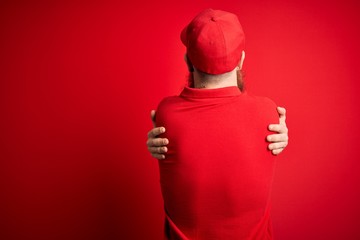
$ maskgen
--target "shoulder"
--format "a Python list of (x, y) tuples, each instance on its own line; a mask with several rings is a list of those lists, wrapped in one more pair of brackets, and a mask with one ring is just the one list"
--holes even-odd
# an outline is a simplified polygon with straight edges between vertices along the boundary
[(275, 107), (275, 109), (277, 105), (276, 104), (273, 100), (269, 98), (264, 96), (260, 96), (254, 95), (251, 93), (245, 92), (244, 96), (248, 101), (252, 102), (252, 104), (258, 105), (264, 107)]
[(278, 117), (277, 108), (277, 104), (271, 99), (267, 97), (263, 96), (256, 96), (251, 94), (247, 94), (247, 99), (253, 103), (251, 104), (255, 111), (262, 116), (265, 117), (272, 119), (277, 119)]
[(259, 105), (260, 105), (265, 108), (268, 108), (276, 110), (277, 105), (276, 104), (273, 100), (267, 97), (261, 96), (257, 96), (253, 97), (255, 98)]
[(166, 120), (167, 119), (173, 115), (173, 114), (179, 106), (180, 101), (181, 103), (181, 98), (178, 96), (170, 96), (163, 98), (160, 102), (157, 107), (156, 114), (156, 125), (163, 125)]
[(164, 108), (167, 108), (179, 102), (180, 101), (180, 97), (178, 96), (170, 96), (163, 98), (158, 105), (158, 111)]

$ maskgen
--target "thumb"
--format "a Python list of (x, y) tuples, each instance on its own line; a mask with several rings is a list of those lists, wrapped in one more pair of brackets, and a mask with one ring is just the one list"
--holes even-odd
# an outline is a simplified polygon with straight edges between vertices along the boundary
[(279, 114), (279, 123), (281, 124), (285, 124), (286, 118), (286, 109), (282, 107), (277, 107), (277, 110)]
[(151, 110), (151, 119), (153, 123), (154, 127), (156, 127), (155, 119), (156, 113), (156, 111), (155, 110)]

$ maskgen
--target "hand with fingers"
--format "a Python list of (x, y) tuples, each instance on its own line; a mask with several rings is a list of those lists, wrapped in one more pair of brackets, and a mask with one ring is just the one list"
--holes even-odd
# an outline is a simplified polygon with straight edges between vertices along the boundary
[(166, 146), (169, 142), (170, 141), (166, 138), (162, 138), (158, 137), (158, 136), (166, 131), (164, 127), (156, 127), (155, 122), (155, 110), (151, 110), (151, 119), (153, 123), (154, 127), (154, 128), (149, 131), (148, 134), (147, 147), (152, 156), (160, 160), (161, 159), (165, 159), (165, 155), (163, 154), (167, 152), (167, 148)]
[(268, 149), (271, 150), (274, 155), (277, 155), (281, 153), (285, 148), (288, 144), (289, 137), (288, 136), (288, 129), (286, 123), (286, 109), (282, 107), (277, 107), (277, 110), (279, 114), (279, 124), (270, 124), (268, 128), (270, 129), (268, 130), (275, 132), (275, 134), (272, 134), (267, 136), (267, 141), (271, 143), (268, 145)]
[[(277, 155), (281, 153), (285, 149), (288, 144), (289, 137), (288, 136), (288, 129), (286, 123), (286, 109), (282, 107), (276, 107), (279, 114), (279, 124), (270, 124), (268, 128), (275, 133), (267, 136), (266, 140), (270, 143), (268, 146), (269, 150), (271, 150), (272, 154)], [(163, 127), (155, 127), (155, 110), (151, 110), (151, 118), (153, 122), (154, 128), (148, 132), (148, 136), (147, 145), (148, 149), (152, 156), (160, 160), (165, 158), (165, 154), (168, 150), (166, 146), (168, 145), (169, 141), (167, 138), (159, 138), (158, 136), (167, 130)]]

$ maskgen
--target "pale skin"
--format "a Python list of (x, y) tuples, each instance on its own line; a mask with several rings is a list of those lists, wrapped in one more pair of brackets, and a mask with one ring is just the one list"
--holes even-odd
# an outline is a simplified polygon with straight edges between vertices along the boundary
[[(210, 77), (205, 77), (201, 74), (194, 68), (194, 88), (205, 88), (209, 89), (214, 88), (219, 88), (231, 86), (237, 86), (237, 82), (236, 71), (241, 70), (245, 57), (245, 53), (243, 50), (241, 59), (239, 65), (232, 71), (224, 74), (218, 75), (213, 75)], [(269, 143), (268, 148), (274, 155), (280, 154), (285, 148), (288, 144), (289, 137), (288, 136), (288, 129), (286, 123), (286, 109), (282, 107), (276, 107), (279, 115), (279, 124), (269, 124), (268, 129), (274, 133), (267, 136), (266, 138)], [(165, 138), (161, 138), (158, 136), (166, 131), (164, 126), (158, 127), (155, 126), (155, 110), (151, 110), (151, 118), (154, 125), (154, 128), (149, 131), (148, 134), (147, 146), (149, 151), (153, 157), (160, 160), (165, 159), (165, 155), (168, 150), (167, 146), (169, 143), (169, 139)]]

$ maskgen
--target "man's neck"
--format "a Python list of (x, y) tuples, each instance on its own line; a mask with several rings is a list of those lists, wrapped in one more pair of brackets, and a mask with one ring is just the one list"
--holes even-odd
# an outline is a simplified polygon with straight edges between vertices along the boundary
[(213, 89), (233, 86), (237, 86), (237, 79), (236, 70), (234, 70), (226, 74), (206, 76), (205, 77), (200, 73), (196, 71), (193, 72), (194, 76), (194, 87), (197, 88)]

